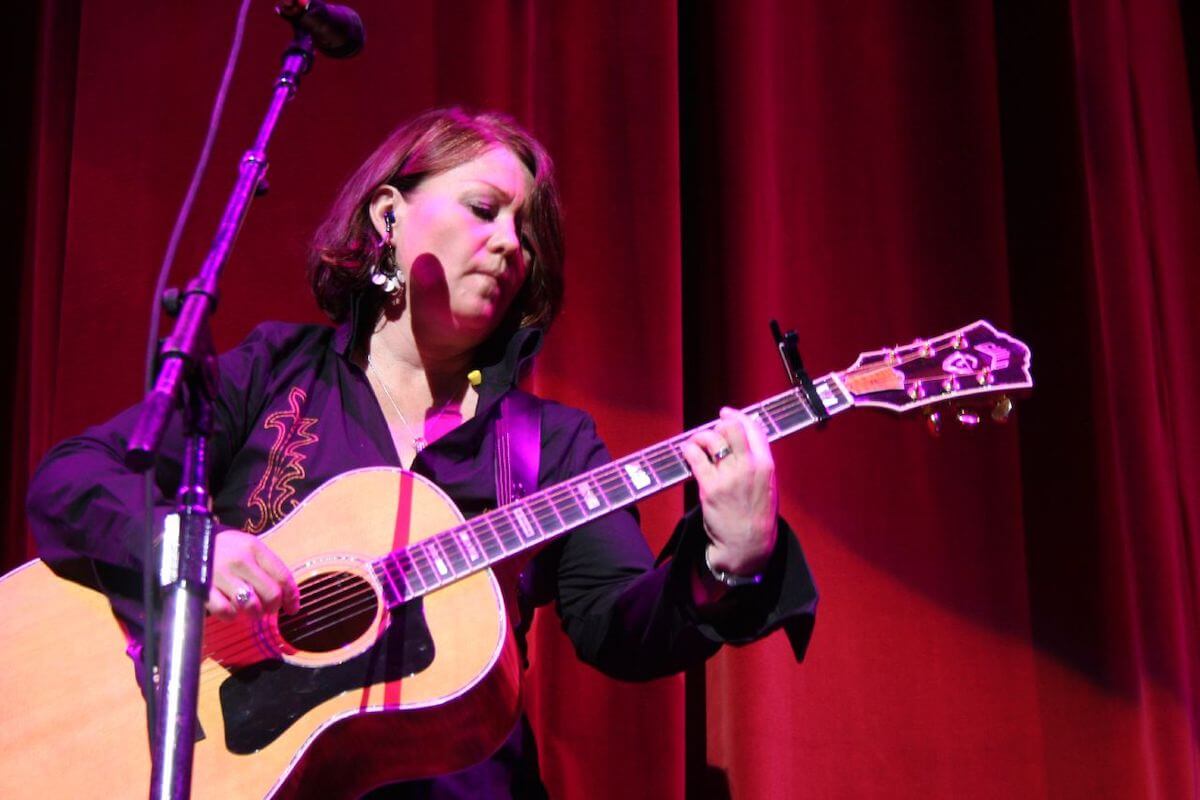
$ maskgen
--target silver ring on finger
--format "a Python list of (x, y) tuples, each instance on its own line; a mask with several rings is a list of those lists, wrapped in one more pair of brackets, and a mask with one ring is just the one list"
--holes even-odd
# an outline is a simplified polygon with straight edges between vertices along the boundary
[(712, 454), (712, 462), (715, 464), (721, 461), (732, 454), (732, 449), (729, 445), (725, 445)]
[(239, 587), (235, 593), (233, 598), (236, 606), (243, 608), (247, 606), (252, 597), (252, 592), (250, 588), (244, 585)]

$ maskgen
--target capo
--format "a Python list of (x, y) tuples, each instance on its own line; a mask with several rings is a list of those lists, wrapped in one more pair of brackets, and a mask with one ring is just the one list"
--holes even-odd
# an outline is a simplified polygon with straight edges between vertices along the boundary
[(795, 387), (799, 388), (817, 419), (818, 426), (823, 426), (830, 416), (818, 394), (815, 386), (805, 369), (798, 349), (797, 334), (793, 329), (783, 334), (776, 320), (772, 319), (770, 323), (771, 330), (790, 382)]

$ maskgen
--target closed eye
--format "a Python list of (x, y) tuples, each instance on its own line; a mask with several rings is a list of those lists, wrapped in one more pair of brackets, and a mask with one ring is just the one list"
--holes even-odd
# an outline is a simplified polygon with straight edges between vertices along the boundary
[(497, 208), (488, 204), (472, 203), (469, 207), (474, 215), (478, 218), (484, 221), (493, 221), (496, 217), (498, 213)]

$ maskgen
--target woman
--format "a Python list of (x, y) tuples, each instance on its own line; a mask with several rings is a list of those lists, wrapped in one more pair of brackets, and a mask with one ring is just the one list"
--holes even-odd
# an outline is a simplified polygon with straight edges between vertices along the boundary
[[(318, 302), (339, 327), (262, 324), (240, 347), (222, 357), (216, 433), (209, 449), (214, 511), (223, 524), (214, 546), (214, 581), (206, 608), (222, 618), (295, 611), (299, 592), (289, 568), (257, 535), (276, 523), (316, 487), (349, 469), (386, 464), (405, 466), (437, 483), (469, 518), (497, 504), (495, 421), (532, 354), (561, 303), (563, 253), (558, 198), (551, 161), (539, 144), (506, 116), (450, 109), (427, 112), (396, 130), (350, 179), (316, 238), (309, 273)], [(749, 641), (785, 624), (800, 655), (811, 627), (816, 594), (795, 538), (777, 518), (777, 493), (770, 448), (759, 426), (727, 408), (714, 428), (694, 435), (683, 451), (700, 487), (701, 509), (680, 522), (666, 563), (656, 568), (631, 511), (618, 511), (578, 529), (541, 551), (520, 576), (501, 575), (518, 594), (514, 625), (523, 632), (535, 605), (555, 600), (565, 628), (581, 658), (616, 677), (637, 680), (667, 675), (700, 662), (726, 641)], [(119, 458), (136, 413), (136, 408), (53, 449), (35, 477), (28, 506), (43, 558), (61, 574), (81, 580), (93, 571), (132, 630), (140, 631), (140, 479), (123, 471)], [(542, 792), (527, 726), (521, 724), (491, 760), (453, 775), (383, 791), (390, 796), (526, 796)], [(532, 404), (540, 429), (539, 484), (552, 485), (610, 460), (587, 414), (538, 399)], [(169, 436), (156, 478), (166, 499), (178, 481), (178, 430)]]

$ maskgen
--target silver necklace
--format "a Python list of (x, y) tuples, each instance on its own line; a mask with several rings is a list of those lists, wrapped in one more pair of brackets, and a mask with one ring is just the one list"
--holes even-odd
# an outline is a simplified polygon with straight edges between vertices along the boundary
[[(378, 383), (389, 403), (403, 424), (407, 435), (410, 440), (415, 452), (420, 452), (428, 446), (428, 442), (424, 435), (416, 435), (413, 428), (399, 407), (383, 379), (381, 373), (375, 366), (369, 353), (367, 357), (369, 371), (373, 372)], [(452, 396), (444, 402), (438, 410), (433, 414), (432, 418), (440, 417), (446, 410), (454, 398)]]

